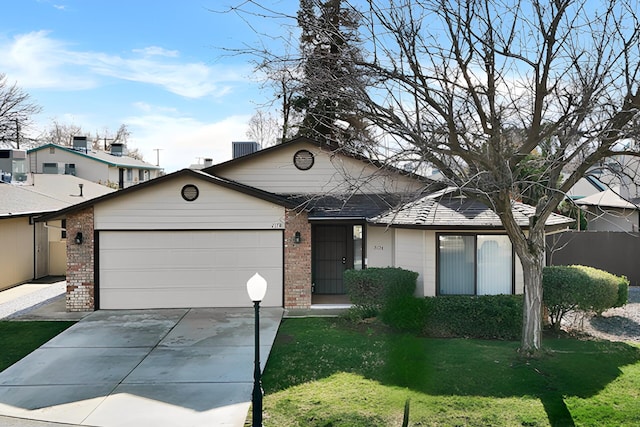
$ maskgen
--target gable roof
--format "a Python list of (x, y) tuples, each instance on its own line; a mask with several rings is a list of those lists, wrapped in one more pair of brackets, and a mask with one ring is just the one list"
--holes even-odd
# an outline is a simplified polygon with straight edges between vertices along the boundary
[(305, 143), (314, 145), (318, 148), (332, 153), (336, 153), (374, 166), (380, 169), (392, 172), (422, 181), (433, 182), (433, 180), (423, 176), (401, 169), (392, 166), (346, 149), (335, 144), (324, 144), (305, 137), (298, 137), (291, 140), (262, 149), (250, 154), (243, 156), (202, 169), (203, 172), (214, 175), (220, 170), (228, 167), (232, 167), (242, 163), (249, 162), (258, 157), (270, 153), (276, 152), (290, 147), (293, 145)]
[(245, 194), (289, 208), (297, 208), (296, 204), (281, 196), (251, 187), (242, 184), (234, 181), (210, 175), (197, 170), (183, 169), (173, 173), (162, 176), (94, 199), (89, 201), (62, 209), (47, 215), (44, 215), (36, 219), (36, 221), (45, 221), (59, 218), (64, 216), (69, 213), (81, 210), (99, 203), (149, 188), (163, 183), (179, 176), (189, 176), (231, 189)]
[(328, 220), (333, 219), (346, 220), (348, 219), (359, 220), (370, 218), (381, 214), (399, 205), (402, 200), (402, 196), (394, 194), (387, 194), (381, 194), (325, 195), (321, 196), (315, 195), (294, 195), (286, 196), (288, 200), (293, 201), (298, 206), (308, 212), (308, 216), (310, 220)]
[[(498, 215), (486, 205), (476, 200), (463, 196), (452, 188), (446, 189), (423, 197), (397, 210), (392, 210), (383, 214), (370, 219), (369, 223), (396, 227), (413, 228), (440, 229), (451, 227), (459, 229), (505, 229)], [(529, 227), (529, 218), (535, 214), (535, 207), (522, 203), (513, 201), (512, 206), (512, 211), (518, 225), (525, 229)], [(561, 228), (573, 223), (573, 219), (557, 214), (551, 214), (545, 225), (549, 227), (556, 227)]]
[(83, 157), (106, 164), (113, 167), (123, 167), (153, 170), (160, 170), (164, 168), (156, 166), (135, 158), (123, 155), (124, 156), (115, 156), (105, 151), (89, 149), (86, 153), (82, 151), (74, 150), (73, 148), (51, 143), (50, 143), (31, 149), (26, 152), (29, 154), (39, 151), (43, 149), (52, 147), (58, 149)]
[(612, 190), (608, 189), (597, 193), (577, 200), (574, 202), (578, 205), (597, 206), (615, 208), (638, 210), (640, 207), (628, 201)]
[[(31, 176), (28, 184), (0, 184), (0, 217), (12, 217), (46, 213), (51, 212), (116, 191), (111, 188), (69, 175), (35, 174)], [(83, 184), (82, 197), (80, 193), (79, 184)]]

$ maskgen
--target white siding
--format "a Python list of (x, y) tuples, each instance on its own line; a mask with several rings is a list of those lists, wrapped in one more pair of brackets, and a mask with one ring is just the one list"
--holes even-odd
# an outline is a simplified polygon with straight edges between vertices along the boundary
[(267, 280), (268, 288), (262, 306), (282, 306), (283, 251), (282, 244), (283, 238), (281, 230), (245, 231), (103, 231), (99, 233), (99, 264), (100, 268), (99, 287), (99, 305), (104, 309), (176, 308), (191, 307), (246, 307), (253, 306), (246, 293), (246, 281), (257, 272)]
[[(94, 213), (96, 230), (125, 230), (216, 229), (284, 229), (284, 208), (280, 206), (209, 182), (188, 177), (179, 177), (154, 187), (148, 188), (142, 192), (134, 192), (96, 205)], [(181, 196), (181, 188), (187, 184), (195, 184), (199, 190), (199, 196), (194, 202), (187, 202)]]
[(435, 231), (429, 230), (425, 232), (425, 261), (424, 284), (424, 296), (436, 296), (436, 235)]
[[(370, 164), (342, 155), (334, 155), (330, 152), (323, 150), (312, 144), (293, 144), (292, 146), (276, 150), (270, 153), (264, 153), (248, 162), (237, 164), (230, 168), (221, 168), (216, 171), (218, 175), (270, 192), (283, 194), (332, 193), (344, 193), (358, 189), (361, 193), (412, 192), (422, 188), (422, 184), (415, 180), (398, 174), (392, 174), (382, 171)], [(314, 154), (315, 160), (313, 167), (305, 171), (298, 170), (293, 163), (293, 157), (296, 152), (302, 149), (308, 150)]]
[(395, 252), (396, 266), (405, 269), (416, 272), (420, 275), (417, 280), (416, 295), (421, 296), (425, 295), (424, 281), (426, 256), (425, 253), (425, 231), (421, 230), (405, 229), (396, 229), (395, 238)]
[(366, 249), (367, 267), (388, 267), (394, 265), (393, 256), (394, 252), (393, 245), (393, 238), (395, 230), (391, 228), (371, 226), (367, 226), (366, 233)]
[[(107, 164), (100, 162), (54, 147), (54, 153), (50, 154), (50, 148), (47, 147), (29, 154), (31, 164), (35, 163), (37, 170), (31, 172), (42, 173), (43, 163), (71, 163), (75, 164), (76, 170), (76, 176), (94, 182), (106, 185), (110, 178)], [(115, 182), (117, 185), (117, 177)]]

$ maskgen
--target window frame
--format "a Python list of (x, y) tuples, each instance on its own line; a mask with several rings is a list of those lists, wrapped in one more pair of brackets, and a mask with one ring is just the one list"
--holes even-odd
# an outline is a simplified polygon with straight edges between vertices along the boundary
[[(436, 254), (435, 258), (436, 266), (435, 270), (436, 272), (436, 296), (447, 295), (483, 296), (478, 294), (478, 236), (509, 236), (503, 232), (437, 232), (435, 240), (435, 248)], [(473, 246), (474, 244), (474, 279), (473, 294), (441, 294), (441, 279), (440, 262), (441, 258), (440, 249), (440, 236), (474, 236)], [(510, 295), (514, 295), (516, 290), (515, 276), (516, 256), (512, 242), (511, 244), (511, 284)]]

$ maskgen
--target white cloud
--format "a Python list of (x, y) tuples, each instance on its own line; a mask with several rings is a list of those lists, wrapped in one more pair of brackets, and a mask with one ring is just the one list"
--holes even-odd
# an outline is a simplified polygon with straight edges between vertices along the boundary
[(132, 136), (129, 141), (129, 147), (138, 148), (147, 162), (155, 164), (157, 159), (157, 153), (154, 149), (159, 149), (160, 163), (167, 173), (186, 168), (204, 158), (213, 158), (214, 164), (231, 159), (231, 148), (233, 140), (242, 140), (246, 132), (248, 116), (231, 116), (217, 122), (209, 123), (201, 122), (192, 118), (169, 115), (149, 110), (149, 114), (127, 118), (125, 121), (132, 132)]
[(78, 90), (96, 87), (106, 77), (159, 86), (168, 91), (187, 98), (218, 97), (231, 92), (231, 84), (247, 80), (243, 75), (248, 75), (248, 69), (220, 66), (213, 67), (201, 62), (180, 62), (176, 60), (180, 53), (155, 46), (134, 50), (132, 58), (100, 52), (83, 51), (73, 50), (68, 44), (50, 37), (48, 31), (38, 31), (15, 36), (12, 40), (0, 40), (0, 51), (5, 52), (0, 58), (0, 67), (23, 88), (47, 88), (65, 90)]
[(174, 57), (178, 57), (180, 53), (176, 50), (168, 50), (158, 46), (150, 46), (142, 49), (133, 49), (132, 51), (135, 53), (139, 53), (145, 56), (157, 56)]
[(52, 88), (70, 90), (87, 89), (93, 87), (97, 84), (95, 78), (68, 67), (65, 68), (69, 60), (66, 47), (64, 43), (48, 37), (48, 31), (38, 31), (16, 36), (10, 40), (0, 40), (0, 51), (4, 52), (0, 57), (0, 66), (9, 76), (13, 80), (17, 80), (19, 85), (24, 88)]

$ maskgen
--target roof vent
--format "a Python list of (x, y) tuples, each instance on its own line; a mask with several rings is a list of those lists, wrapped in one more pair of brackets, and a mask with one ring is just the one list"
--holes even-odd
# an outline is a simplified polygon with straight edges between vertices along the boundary
[(87, 137), (85, 136), (73, 136), (72, 141), (73, 146), (73, 150), (80, 151), (86, 153), (88, 152)]
[(124, 145), (121, 143), (112, 143), (111, 146), (111, 155), (121, 157), (123, 156), (124, 149)]
[(233, 151), (233, 159), (244, 156), (254, 153), (260, 149), (260, 145), (256, 142), (250, 141), (232, 141)]

